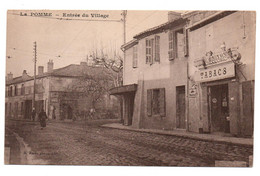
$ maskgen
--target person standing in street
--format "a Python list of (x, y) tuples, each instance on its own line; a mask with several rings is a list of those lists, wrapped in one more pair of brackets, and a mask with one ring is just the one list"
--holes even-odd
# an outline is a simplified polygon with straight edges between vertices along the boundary
[(35, 121), (35, 119), (36, 113), (35, 108), (33, 108), (31, 116), (32, 116), (32, 120)]
[(42, 130), (45, 126), (46, 128), (46, 123), (47, 115), (43, 108), (42, 108), (40, 113), (39, 114), (39, 119), (41, 127)]

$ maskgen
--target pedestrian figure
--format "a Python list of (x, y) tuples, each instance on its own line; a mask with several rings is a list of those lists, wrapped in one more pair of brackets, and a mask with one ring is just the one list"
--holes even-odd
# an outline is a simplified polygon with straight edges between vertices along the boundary
[(47, 117), (46, 113), (42, 107), (41, 113), (40, 111), (39, 116), (39, 120), (40, 122), (41, 128), (42, 130), (45, 126), (46, 128), (46, 121)]
[(32, 120), (35, 121), (36, 112), (34, 107), (33, 109), (32, 112), (31, 116), (32, 114)]

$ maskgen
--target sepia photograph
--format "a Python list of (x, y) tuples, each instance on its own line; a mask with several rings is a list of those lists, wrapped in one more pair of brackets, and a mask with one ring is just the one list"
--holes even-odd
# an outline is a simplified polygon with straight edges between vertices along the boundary
[(244, 10), (100, 10), (8, 10), (6, 24), (5, 92), (4, 119), (4, 165), (123, 166), (159, 166), (182, 167), (253, 167), (255, 71), (256, 31), (256, 11)]

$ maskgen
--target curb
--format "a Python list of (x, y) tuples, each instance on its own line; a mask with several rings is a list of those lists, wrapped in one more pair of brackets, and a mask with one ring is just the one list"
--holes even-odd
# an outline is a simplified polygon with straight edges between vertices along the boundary
[(171, 136), (180, 137), (188, 139), (192, 139), (202, 141), (213, 142), (217, 143), (230, 144), (242, 146), (249, 147), (253, 147), (253, 144), (248, 144), (236, 142), (222, 140), (214, 139), (210, 138), (212, 139), (201, 138), (196, 136), (185, 135), (181, 134), (175, 134), (164, 131), (160, 132), (161, 131), (154, 131), (147, 129), (137, 129), (127, 128), (115, 127), (106, 125), (102, 125), (101, 127), (106, 128), (110, 128), (122, 130), (132, 131), (145, 133), (149, 133), (161, 135)]

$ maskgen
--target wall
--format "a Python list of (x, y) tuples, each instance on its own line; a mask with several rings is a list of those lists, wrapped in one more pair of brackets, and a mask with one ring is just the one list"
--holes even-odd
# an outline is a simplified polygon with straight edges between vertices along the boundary
[[(145, 38), (139, 40), (138, 45), (138, 64), (137, 68), (132, 68), (133, 48), (131, 48), (125, 51), (126, 56), (124, 81), (124, 85), (136, 83), (142, 84), (144, 86), (138, 85), (138, 92), (142, 92), (142, 95), (136, 95), (135, 106), (141, 106), (139, 107), (134, 107), (134, 113), (133, 122), (135, 127), (146, 128), (168, 129), (172, 129), (176, 128), (176, 86), (183, 86), (183, 85), (187, 88), (187, 57), (177, 58), (173, 61), (169, 61), (168, 50), (169, 46), (168, 31), (162, 33), (156, 34), (160, 36), (160, 62), (155, 62), (151, 65), (146, 63), (146, 51)], [(147, 115), (147, 90), (155, 88), (165, 88), (166, 108), (166, 117), (155, 116), (149, 117)], [(154, 34), (146, 38), (154, 38)], [(141, 124), (136, 124), (136, 122), (139, 123)]]
[[(211, 51), (214, 53), (218, 53), (222, 51), (220, 47), (224, 41), (227, 48), (237, 48), (238, 52), (242, 55), (241, 62), (244, 63), (240, 67), (247, 80), (254, 80), (255, 68), (255, 12), (236, 12), (232, 14), (213, 22), (195, 30), (189, 32), (189, 49), (190, 53), (189, 58), (189, 71), (191, 78), (196, 69), (193, 65), (194, 60), (201, 58), (205, 55), (206, 52)], [(207, 99), (207, 92), (206, 87), (202, 87), (197, 83), (198, 89), (198, 94), (195, 96), (189, 98), (189, 120), (190, 130), (193, 131), (198, 132), (198, 129), (202, 127), (206, 131), (208, 131), (207, 126), (208, 128)], [(233, 125), (238, 122), (236, 122), (231, 125), (231, 130), (235, 133), (239, 132), (236, 126)], [(239, 82), (245, 81), (245, 78), (240, 74), (242, 73), (237, 72)], [(236, 116), (236, 121), (241, 117), (239, 112)], [(241, 93), (236, 97), (238, 102), (241, 97)], [(194, 82), (190, 82), (190, 85), (194, 84)], [(240, 83), (236, 85), (241, 87)], [(242, 106), (241, 102), (238, 106)], [(200, 103), (199, 105), (196, 103)]]

